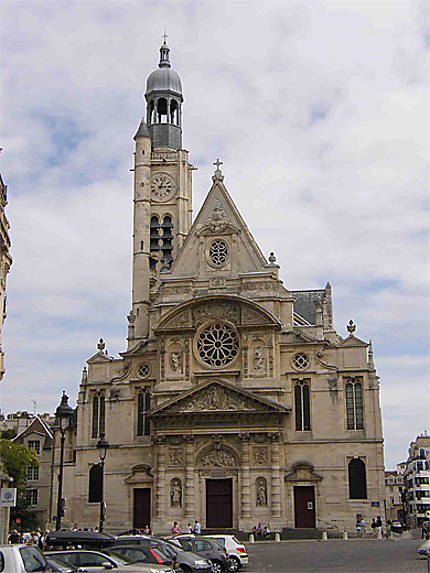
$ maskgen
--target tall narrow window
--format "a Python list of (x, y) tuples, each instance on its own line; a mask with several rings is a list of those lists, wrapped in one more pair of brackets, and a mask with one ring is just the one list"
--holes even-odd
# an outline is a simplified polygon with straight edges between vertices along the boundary
[(358, 458), (354, 458), (349, 462), (348, 467), (349, 491), (349, 495), (350, 499), (367, 499), (366, 471), (365, 464), (362, 460)]
[(137, 436), (150, 435), (150, 422), (149, 417), (147, 414), (150, 409), (150, 395), (149, 391), (145, 391), (141, 390), (138, 394), (137, 399)]
[(294, 391), (295, 413), (295, 427), (296, 431), (308, 431), (311, 429), (310, 418), (310, 395), (309, 384), (305, 381), (298, 381), (295, 386)]
[(98, 430), (99, 408), (99, 399), (98, 395), (93, 397), (92, 410), (92, 437), (94, 438), (98, 436)]
[(94, 396), (92, 402), (92, 438), (99, 437), (105, 430), (105, 396), (99, 393)]
[(364, 418), (363, 401), (362, 382), (352, 380), (346, 384), (345, 388), (346, 406), (347, 428), (349, 430), (360, 430), (364, 429)]

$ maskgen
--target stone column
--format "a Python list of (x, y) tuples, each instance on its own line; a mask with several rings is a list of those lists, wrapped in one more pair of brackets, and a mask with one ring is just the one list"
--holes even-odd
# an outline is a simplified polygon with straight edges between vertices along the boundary
[(157, 521), (161, 521), (165, 516), (165, 443), (166, 439), (165, 436), (156, 436), (155, 438), (157, 461), (156, 488), (156, 513)]
[(249, 443), (250, 437), (249, 433), (244, 433), (239, 435), (241, 442), (241, 454), (242, 460), (240, 478), (240, 498), (241, 508), (240, 514), (242, 518), (251, 518), (251, 495), (250, 472), (250, 445)]
[(185, 518), (190, 522), (197, 517), (195, 517), (194, 490), (194, 435), (184, 435), (183, 438), (185, 442), (185, 479), (184, 488), (185, 510)]
[(277, 518), (281, 517), (281, 495), (280, 472), (280, 457), (279, 434), (280, 433), (274, 432), (268, 435), (271, 442), (271, 513), (273, 518)]

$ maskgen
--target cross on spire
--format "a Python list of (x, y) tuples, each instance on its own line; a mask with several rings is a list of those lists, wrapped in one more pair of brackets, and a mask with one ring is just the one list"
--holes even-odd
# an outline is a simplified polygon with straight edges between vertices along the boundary
[(217, 158), (216, 162), (215, 162), (212, 164), (216, 166), (216, 170), (219, 171), (219, 166), (223, 164), (224, 163)]
[(168, 36), (165, 30), (164, 31), (163, 35), (162, 33), (163, 42), (164, 44), (168, 43), (166, 41)]

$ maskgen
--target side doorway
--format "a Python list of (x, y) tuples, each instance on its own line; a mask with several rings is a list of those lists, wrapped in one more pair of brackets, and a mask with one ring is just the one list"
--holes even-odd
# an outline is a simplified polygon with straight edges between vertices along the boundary
[(151, 488), (134, 488), (133, 493), (133, 504), (134, 502), (133, 511), (133, 528), (138, 529), (143, 529), (146, 524), (150, 526), (151, 514)]
[(294, 486), (294, 504), (295, 526), (297, 528), (315, 528), (315, 493), (314, 486)]

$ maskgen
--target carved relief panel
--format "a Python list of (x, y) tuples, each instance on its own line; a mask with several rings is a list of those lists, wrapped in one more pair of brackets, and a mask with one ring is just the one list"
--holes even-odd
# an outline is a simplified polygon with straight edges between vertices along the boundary
[(181, 448), (169, 448), (168, 451), (168, 464), (169, 466), (182, 467), (184, 464), (184, 456), (183, 449)]

